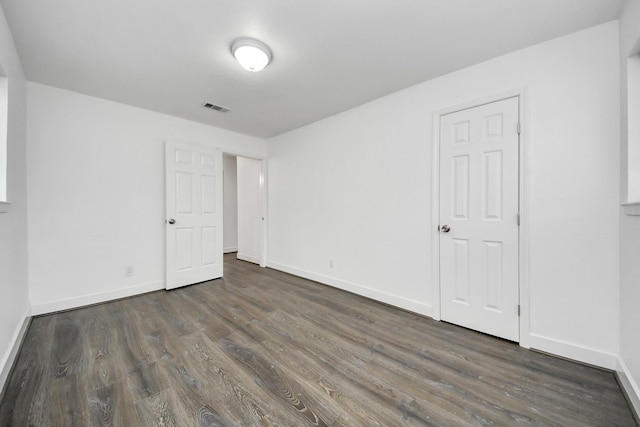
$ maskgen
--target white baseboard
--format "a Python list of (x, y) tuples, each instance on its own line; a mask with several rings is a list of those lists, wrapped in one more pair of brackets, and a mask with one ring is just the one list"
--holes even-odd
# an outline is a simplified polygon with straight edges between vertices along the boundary
[(239, 253), (237, 255), (237, 259), (238, 259), (256, 264), (260, 264), (260, 259), (256, 257), (246, 255)]
[(535, 349), (569, 359), (607, 369), (613, 370), (617, 369), (618, 357), (616, 354), (610, 353), (573, 343), (543, 336), (534, 333), (530, 333), (529, 338), (530, 349)]
[(230, 253), (237, 252), (238, 250), (237, 246), (232, 246), (234, 247), (227, 247), (223, 248), (223, 253)]
[(13, 365), (30, 322), (30, 309), (27, 309), (21, 322), (17, 326), (7, 349), (0, 362), (0, 392), (3, 390)]
[(623, 359), (619, 356), (617, 360), (618, 365), (616, 371), (619, 382), (631, 406), (635, 413), (636, 421), (640, 424), (640, 386), (631, 373)]
[(274, 262), (267, 262), (267, 267), (308, 279), (362, 296), (387, 304), (429, 317), (433, 317), (433, 306), (381, 291), (331, 277)]
[(56, 312), (105, 302), (158, 290), (165, 289), (165, 281), (154, 281), (117, 289), (82, 296), (63, 299), (32, 305), (31, 309), (32, 315), (38, 315)]

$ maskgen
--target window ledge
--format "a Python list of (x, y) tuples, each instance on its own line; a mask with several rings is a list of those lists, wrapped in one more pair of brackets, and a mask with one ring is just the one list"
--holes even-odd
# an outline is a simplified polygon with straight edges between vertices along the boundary
[(626, 215), (640, 216), (640, 201), (636, 201), (634, 202), (628, 202), (622, 203), (623, 208)]
[(8, 213), (11, 205), (11, 202), (0, 201), (0, 213)]

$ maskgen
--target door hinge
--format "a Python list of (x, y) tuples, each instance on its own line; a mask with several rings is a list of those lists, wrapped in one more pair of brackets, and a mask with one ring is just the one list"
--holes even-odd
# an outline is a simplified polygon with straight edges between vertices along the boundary
[(517, 134), (520, 135), (521, 131), (521, 127), (520, 122), (517, 122), (517, 127), (516, 125)]
[(517, 313), (519, 317), (521, 314), (521, 307), (518, 303), (517, 308)]
[(517, 224), (519, 227), (521, 222), (520, 219), (520, 215), (518, 212), (517, 217)]

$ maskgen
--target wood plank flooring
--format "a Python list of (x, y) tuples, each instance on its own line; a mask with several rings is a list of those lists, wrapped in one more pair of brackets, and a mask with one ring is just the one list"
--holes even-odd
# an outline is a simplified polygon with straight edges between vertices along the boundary
[(635, 426), (632, 415), (612, 373), (519, 348), (515, 344), (399, 310), (306, 280), (226, 257), (225, 278), (167, 292), (160, 291), (119, 301), (33, 319), (0, 405), (0, 426), (535, 426)]

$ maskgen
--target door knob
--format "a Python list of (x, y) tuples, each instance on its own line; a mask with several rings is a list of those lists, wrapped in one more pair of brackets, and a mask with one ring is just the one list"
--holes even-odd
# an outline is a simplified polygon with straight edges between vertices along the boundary
[(445, 233), (448, 233), (450, 231), (450, 227), (448, 225), (444, 225), (441, 227), (441, 231)]
[(175, 222), (175, 219), (171, 218), (173, 219), (169, 219), (167, 222), (170, 224), (175, 224), (176, 220)]

